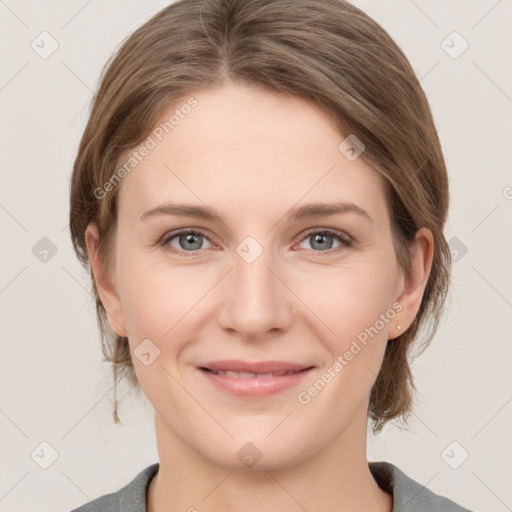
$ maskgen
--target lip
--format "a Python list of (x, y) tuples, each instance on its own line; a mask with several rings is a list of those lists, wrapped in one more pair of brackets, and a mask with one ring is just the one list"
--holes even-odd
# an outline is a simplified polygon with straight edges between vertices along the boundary
[[(297, 363), (281, 361), (270, 361), (254, 362), (231, 360), (226, 360), (206, 363), (198, 366), (198, 370), (214, 385), (219, 389), (241, 398), (264, 398), (293, 387), (300, 382), (312, 371), (314, 367)], [(253, 373), (257, 376), (236, 376), (212, 373), (212, 371)], [(285, 375), (278, 375), (271, 376), (267, 374), (293, 372)]]
[(311, 365), (304, 365), (299, 363), (283, 361), (269, 361), (253, 362), (238, 360), (221, 360), (206, 363), (199, 366), (201, 367), (216, 371), (224, 371), (247, 372), (259, 374), (284, 372), (295, 371), (297, 372), (305, 369), (311, 367)]

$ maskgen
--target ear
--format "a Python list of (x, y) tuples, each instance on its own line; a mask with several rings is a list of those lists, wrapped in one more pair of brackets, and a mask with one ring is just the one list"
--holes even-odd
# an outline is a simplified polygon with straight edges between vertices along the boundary
[(118, 335), (123, 337), (127, 336), (121, 302), (116, 289), (113, 276), (108, 275), (101, 260), (98, 252), (99, 240), (99, 233), (97, 227), (94, 223), (89, 223), (86, 229), (85, 236), (89, 259), (93, 276), (99, 296), (103, 306), (106, 310), (109, 323), (113, 331)]
[[(389, 331), (389, 339), (395, 338), (406, 331), (413, 322), (420, 307), (423, 296), (431, 270), (434, 252), (434, 242), (432, 232), (426, 228), (422, 228), (416, 233), (415, 243), (409, 250), (411, 262), (411, 273), (404, 275), (402, 273), (401, 284), (396, 301), (401, 304), (402, 308), (396, 317), (395, 324)], [(400, 325), (401, 329), (397, 330), (395, 325)]]

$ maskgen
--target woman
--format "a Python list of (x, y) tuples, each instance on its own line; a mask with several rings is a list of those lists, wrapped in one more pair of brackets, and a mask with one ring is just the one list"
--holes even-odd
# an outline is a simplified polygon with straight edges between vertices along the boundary
[(419, 485), (391, 463), (366, 461), (366, 430), (368, 417), (376, 434), (393, 418), (406, 418), (411, 410), (413, 385), (407, 354), (424, 325), (426, 342), (432, 338), (440, 319), (449, 281), (450, 254), (443, 232), (449, 199), (446, 167), (428, 103), (409, 62), (387, 33), (363, 12), (341, 0), (183, 0), (166, 7), (126, 40), (104, 73), (75, 162), (72, 179), (70, 223), (73, 244), (80, 261), (90, 269), (106, 358), (113, 363), (114, 381), (123, 376), (144, 393), (154, 408), (159, 462), (145, 469), (122, 489), (86, 504), (76, 511), (279, 510), (463, 511), (467, 510)]

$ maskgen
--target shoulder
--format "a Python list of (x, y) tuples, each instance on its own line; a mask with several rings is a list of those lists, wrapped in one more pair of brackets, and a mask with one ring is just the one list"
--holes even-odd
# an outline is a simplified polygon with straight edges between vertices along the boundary
[(370, 471), (381, 488), (392, 494), (394, 503), (392, 512), (398, 511), (419, 512), (472, 512), (447, 498), (436, 494), (424, 486), (410, 478), (396, 466), (390, 463), (389, 462), (369, 462)]
[(146, 507), (146, 496), (147, 488), (152, 478), (157, 473), (159, 466), (158, 462), (147, 467), (137, 474), (133, 480), (117, 491), (101, 496), (71, 511), (72, 512), (108, 512), (147, 512)]

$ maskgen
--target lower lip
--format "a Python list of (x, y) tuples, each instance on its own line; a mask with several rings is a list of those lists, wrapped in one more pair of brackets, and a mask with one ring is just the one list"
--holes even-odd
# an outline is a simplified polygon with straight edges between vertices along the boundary
[(239, 378), (223, 375), (215, 374), (206, 370), (199, 369), (201, 373), (207, 377), (211, 383), (215, 385), (218, 389), (222, 390), (238, 397), (247, 398), (264, 398), (285, 390), (297, 385), (314, 369), (310, 368), (299, 372), (289, 375), (262, 378), (258, 377), (244, 378)]

